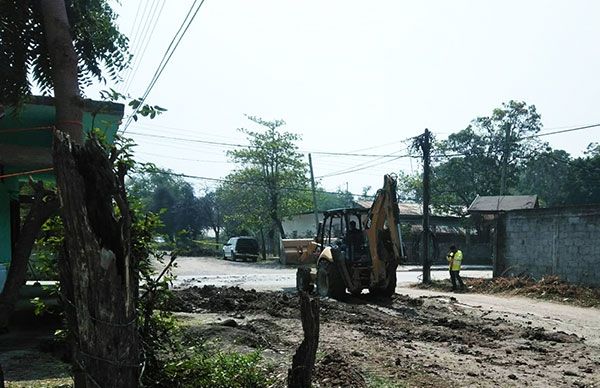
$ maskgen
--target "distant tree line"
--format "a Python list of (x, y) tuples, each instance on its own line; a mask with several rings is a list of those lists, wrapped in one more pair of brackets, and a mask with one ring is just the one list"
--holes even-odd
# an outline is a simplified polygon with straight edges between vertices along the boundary
[[(591, 143), (582, 157), (572, 157), (566, 151), (553, 149), (539, 136), (542, 128), (541, 118), (534, 105), (528, 105), (524, 102), (511, 101), (492, 111), (492, 115), (476, 118), (465, 129), (449, 135), (447, 139), (436, 142), (432, 151), (433, 158), (432, 181), (432, 203), (435, 207), (459, 213), (470, 204), (477, 195), (529, 195), (537, 194), (542, 206), (554, 206), (593, 203), (600, 203), (600, 147), (598, 143)], [(422, 195), (421, 173), (409, 174), (400, 174), (400, 197), (420, 200)]]

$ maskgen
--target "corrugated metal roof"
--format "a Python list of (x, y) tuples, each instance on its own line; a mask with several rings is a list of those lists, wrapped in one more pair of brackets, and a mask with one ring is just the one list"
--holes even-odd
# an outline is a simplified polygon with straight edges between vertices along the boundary
[(537, 195), (525, 195), (503, 196), (480, 196), (478, 195), (469, 208), (467, 212), (491, 212), (537, 208), (538, 204)]

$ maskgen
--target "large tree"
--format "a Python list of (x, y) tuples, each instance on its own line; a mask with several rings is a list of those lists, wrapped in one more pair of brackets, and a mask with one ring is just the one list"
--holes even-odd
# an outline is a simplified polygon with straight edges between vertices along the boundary
[(266, 203), (261, 204), (267, 209), (268, 216), (273, 226), (272, 231), (277, 231), (281, 237), (285, 239), (285, 232), (282, 225), (282, 219), (308, 208), (306, 203), (307, 197), (299, 194), (308, 189), (307, 166), (298, 150), (296, 143), (300, 138), (297, 134), (281, 131), (280, 127), (286, 123), (281, 120), (267, 121), (257, 117), (249, 116), (247, 118), (265, 129), (254, 131), (247, 129), (240, 129), (246, 134), (250, 144), (248, 147), (227, 152), (233, 161), (241, 165), (241, 169), (229, 175), (226, 180), (233, 182), (252, 178), (252, 184), (249, 188), (260, 193)]
[(520, 194), (538, 194), (541, 206), (555, 206), (565, 204), (570, 202), (569, 196), (569, 178), (571, 167), (571, 157), (565, 150), (551, 150), (549, 149), (528, 160), (523, 167), (519, 180), (516, 192)]
[(114, 15), (107, 0), (38, 0), (3, 0), (0, 4), (0, 63), (2, 74), (0, 81), (0, 103), (16, 105), (31, 93), (30, 78), (45, 92), (53, 91), (56, 109), (53, 157), (65, 235), (64, 257), (59, 261), (62, 295), (67, 300), (66, 313), (73, 338), (73, 354), (76, 386), (118, 386), (137, 387), (140, 370), (140, 356), (136, 322), (137, 278), (134, 272), (136, 265), (130, 255), (130, 236), (131, 218), (124, 187), (125, 163), (112, 163), (121, 158), (115, 152), (109, 160), (107, 151), (96, 138), (85, 142), (82, 122), (84, 101), (79, 88), (109, 73), (114, 79), (127, 63), (127, 40), (117, 29)]
[(447, 204), (468, 206), (477, 195), (501, 195), (515, 193), (521, 173), (526, 163), (544, 149), (545, 145), (535, 136), (542, 127), (541, 118), (534, 105), (512, 100), (493, 110), (492, 115), (475, 118), (468, 127), (449, 136), (447, 140), (437, 142), (432, 152), (434, 163), (432, 174), (432, 204), (440, 206)]
[(131, 196), (140, 200), (145, 210), (158, 214), (163, 224), (162, 230), (172, 241), (179, 231), (185, 230), (195, 239), (206, 227), (206, 222), (202, 199), (197, 197), (191, 184), (181, 177), (171, 171), (154, 167), (147, 167), (138, 173), (131, 176), (128, 182), (128, 191)]

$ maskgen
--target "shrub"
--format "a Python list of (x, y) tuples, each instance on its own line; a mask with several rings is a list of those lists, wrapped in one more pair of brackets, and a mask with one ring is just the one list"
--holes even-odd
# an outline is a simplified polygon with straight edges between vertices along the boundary
[(230, 388), (267, 387), (270, 383), (265, 370), (260, 367), (261, 356), (259, 352), (254, 352), (249, 354), (223, 353), (209, 354), (205, 349), (189, 348), (187, 352), (182, 356), (167, 362), (164, 368), (165, 377), (168, 381), (161, 382), (171, 387), (194, 388), (208, 387), (215, 388)]

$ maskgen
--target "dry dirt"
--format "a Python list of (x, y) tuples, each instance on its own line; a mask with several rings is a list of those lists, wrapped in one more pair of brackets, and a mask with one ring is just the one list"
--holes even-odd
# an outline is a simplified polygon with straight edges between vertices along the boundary
[[(453, 297), (436, 295), (415, 297), (397, 294), (387, 299), (373, 298), (366, 294), (359, 297), (348, 297), (343, 301), (321, 299), (321, 334), (314, 383), (316, 387), (389, 387), (522, 386), (551, 387), (570, 386), (589, 387), (600, 386), (600, 348), (598, 343), (574, 334), (539, 326), (535, 322), (511, 319), (508, 315), (493, 314), (488, 310), (465, 307)], [(282, 386), (293, 353), (302, 338), (297, 296), (291, 293), (273, 292), (260, 292), (233, 287), (204, 286), (178, 290), (172, 308), (179, 313), (186, 339), (191, 345), (200, 341), (215, 345), (219, 349), (232, 349), (244, 351), (262, 350), (266, 363), (272, 365), (276, 385)]]

